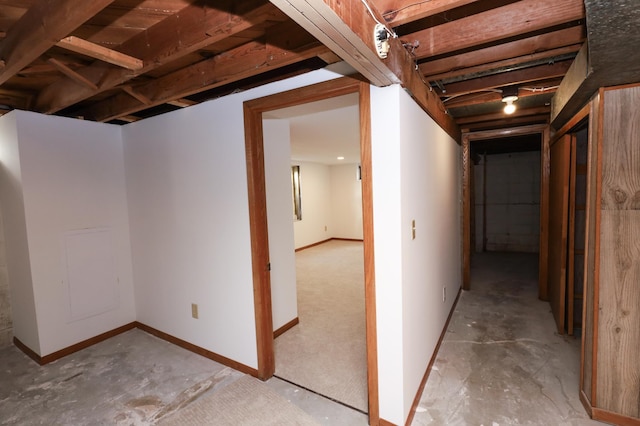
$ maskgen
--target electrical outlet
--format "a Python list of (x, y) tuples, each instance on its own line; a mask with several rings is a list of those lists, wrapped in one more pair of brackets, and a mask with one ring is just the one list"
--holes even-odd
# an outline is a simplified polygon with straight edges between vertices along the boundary
[(414, 220), (412, 220), (412, 232), (411, 237), (412, 235), (412, 240), (415, 240), (416, 236), (416, 221)]
[(194, 319), (198, 319), (198, 305), (194, 303), (192, 303), (191, 306), (192, 316)]
[(325, 224), (324, 229), (324, 231), (327, 232), (328, 228)]
[(446, 300), (446, 286), (443, 286), (443, 292), (442, 294), (443, 302), (447, 301)]

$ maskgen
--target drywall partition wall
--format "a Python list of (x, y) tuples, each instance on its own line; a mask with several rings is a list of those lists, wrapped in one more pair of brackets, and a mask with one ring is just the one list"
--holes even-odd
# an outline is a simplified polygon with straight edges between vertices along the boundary
[(293, 201), (290, 159), (291, 155), (288, 120), (263, 120), (263, 129), (265, 165), (265, 175), (269, 245), (270, 278), (272, 301), (273, 329), (277, 330), (297, 317), (297, 296), (292, 205)]
[(330, 176), (331, 186), (330, 190), (331, 202), (331, 234), (333, 238), (358, 239), (363, 239), (362, 206), (362, 186), (359, 177), (359, 164), (346, 164), (344, 165), (336, 165), (330, 167)]
[(36, 352), (40, 353), (40, 343), (36, 318), (34, 293), (32, 283), (23, 192), (22, 187), (22, 175), (18, 142), (17, 111), (12, 111), (0, 118), (0, 163), (2, 170), (2, 175), (0, 179), (0, 207), (2, 211), (5, 241), (6, 247), (7, 271), (12, 309), (13, 334), (26, 345)]
[[(374, 201), (374, 218), (376, 265), (377, 315), (380, 409), (381, 418), (397, 424), (404, 424), (461, 284), (460, 265), (460, 147), (397, 85), (384, 88), (372, 88), (372, 146)], [(412, 231), (415, 223), (415, 239)]]
[(302, 219), (294, 222), (295, 248), (304, 247), (330, 238), (334, 235), (331, 225), (331, 171), (329, 166), (322, 164), (296, 161), (291, 164), (300, 166), (300, 182)]
[(379, 88), (371, 86), (371, 103), (372, 185), (374, 189), (373, 203), (376, 292), (376, 313), (377, 317), (379, 406), (381, 418), (398, 425), (404, 424), (403, 332), (402, 327), (402, 231), (404, 227), (401, 221), (400, 170), (399, 93), (397, 86)]
[[(119, 126), (18, 111), (17, 118), (21, 170), (28, 244), (40, 344), (39, 356), (44, 356), (135, 320), (130, 244), (121, 135)], [(20, 310), (20, 306), (14, 303), (14, 310)]]
[[(485, 246), (487, 251), (532, 252), (539, 252), (540, 178), (540, 151), (530, 151), (529, 152), (494, 154), (483, 156), (481, 161), (475, 168), (476, 246), (482, 250), (483, 238), (486, 238)], [(483, 235), (483, 222), (482, 213), (486, 208), (486, 236)], [(486, 175), (486, 184), (482, 179)]]
[[(340, 73), (323, 69), (124, 126), (125, 159), (133, 257), (137, 315), (140, 322), (250, 367), (257, 368), (257, 356), (245, 152), (243, 102), (275, 93), (340, 77)], [(191, 303), (199, 305), (199, 319), (191, 318)]]

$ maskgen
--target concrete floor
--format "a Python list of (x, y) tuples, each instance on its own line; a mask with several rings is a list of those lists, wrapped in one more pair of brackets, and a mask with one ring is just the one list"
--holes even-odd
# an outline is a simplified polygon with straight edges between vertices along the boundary
[(474, 255), (472, 265), (471, 291), (462, 293), (420, 401), (413, 425), (473, 425), (482, 426), (528, 425), (582, 426), (603, 424), (590, 420), (579, 400), (579, 364), (580, 337), (559, 336), (548, 303), (537, 300), (537, 255), (492, 253)]
[[(414, 418), (413, 425), (460, 425), (491, 426), (518, 425), (603, 425), (589, 420), (578, 399), (579, 339), (557, 335), (548, 303), (537, 301), (537, 256), (513, 254), (487, 254), (475, 256), (472, 273), (472, 291), (462, 293)], [(14, 347), (0, 349), (0, 425), (91, 425), (100, 424), (123, 425), (151, 425), (180, 409), (200, 396), (213, 392), (242, 377), (241, 373), (172, 345), (138, 330), (132, 330), (43, 367), (37, 365)], [(273, 390), (309, 414), (321, 425), (354, 426), (367, 425), (367, 416), (275, 378), (266, 382)]]
[[(0, 425), (153, 425), (200, 397), (218, 390), (243, 376), (242, 373), (182, 349), (139, 330), (132, 330), (42, 367), (38, 365), (13, 346), (0, 350)], [(274, 378), (267, 382), (272, 389), (304, 410), (321, 425), (367, 425), (367, 417), (363, 414)]]

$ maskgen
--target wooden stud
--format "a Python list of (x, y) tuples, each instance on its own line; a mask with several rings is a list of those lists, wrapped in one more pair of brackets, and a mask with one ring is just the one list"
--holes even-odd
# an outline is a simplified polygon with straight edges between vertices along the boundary
[(55, 66), (58, 70), (70, 78), (83, 85), (95, 91), (98, 91), (98, 86), (60, 61), (54, 58), (49, 58), (48, 62)]
[(153, 102), (151, 99), (135, 90), (130, 86), (122, 86), (122, 90), (126, 93), (146, 106), (150, 106)]

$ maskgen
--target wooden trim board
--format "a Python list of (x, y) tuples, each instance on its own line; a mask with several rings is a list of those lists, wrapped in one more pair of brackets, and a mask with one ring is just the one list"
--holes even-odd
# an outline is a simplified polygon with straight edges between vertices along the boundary
[(340, 238), (333, 237), (331, 238), (320, 241), (304, 246), (295, 249), (295, 252), (297, 252), (310, 248), (326, 243), (333, 240), (338, 241), (347, 241), (358, 242), (362, 242), (365, 240), (361, 239)]
[(299, 317), (295, 318), (274, 331), (274, 339), (278, 337), (286, 332), (295, 326), (299, 324)]
[(364, 82), (361, 76), (340, 78), (244, 102), (245, 138), (252, 260), (252, 269), (254, 289), (254, 306), (256, 321), (256, 334), (258, 353), (258, 377), (265, 381), (274, 374), (275, 368), (271, 298), (271, 289), (268, 270), (269, 258), (265, 187), (262, 115), (265, 112), (353, 93), (359, 93), (360, 125), (360, 139), (363, 197), (363, 217), (365, 284), (365, 301), (369, 414), (370, 425), (379, 425), (379, 415), (376, 322), (373, 235), (373, 208), (371, 184), (371, 159), (370, 146), (371, 142), (370, 119), (369, 82)]
[(109, 339), (130, 330), (137, 328), (143, 331), (160, 338), (170, 343), (214, 361), (255, 377), (257, 377), (257, 370), (193, 344), (136, 321), (135, 321), (85, 340), (45, 356), (41, 357), (16, 337), (13, 338), (13, 343), (24, 353), (40, 365), (45, 365)]
[(52, 353), (42, 357), (35, 352), (16, 337), (13, 338), (14, 344), (22, 351), (40, 365), (45, 365), (52, 362), (106, 340), (117, 335), (130, 330), (136, 327), (136, 323), (133, 322), (103, 333)]
[(253, 368), (203, 348), (173, 336), (149, 326), (139, 322), (135, 322), (135, 326), (141, 330), (182, 348), (239, 371), (253, 376), (258, 378), (258, 371)]

